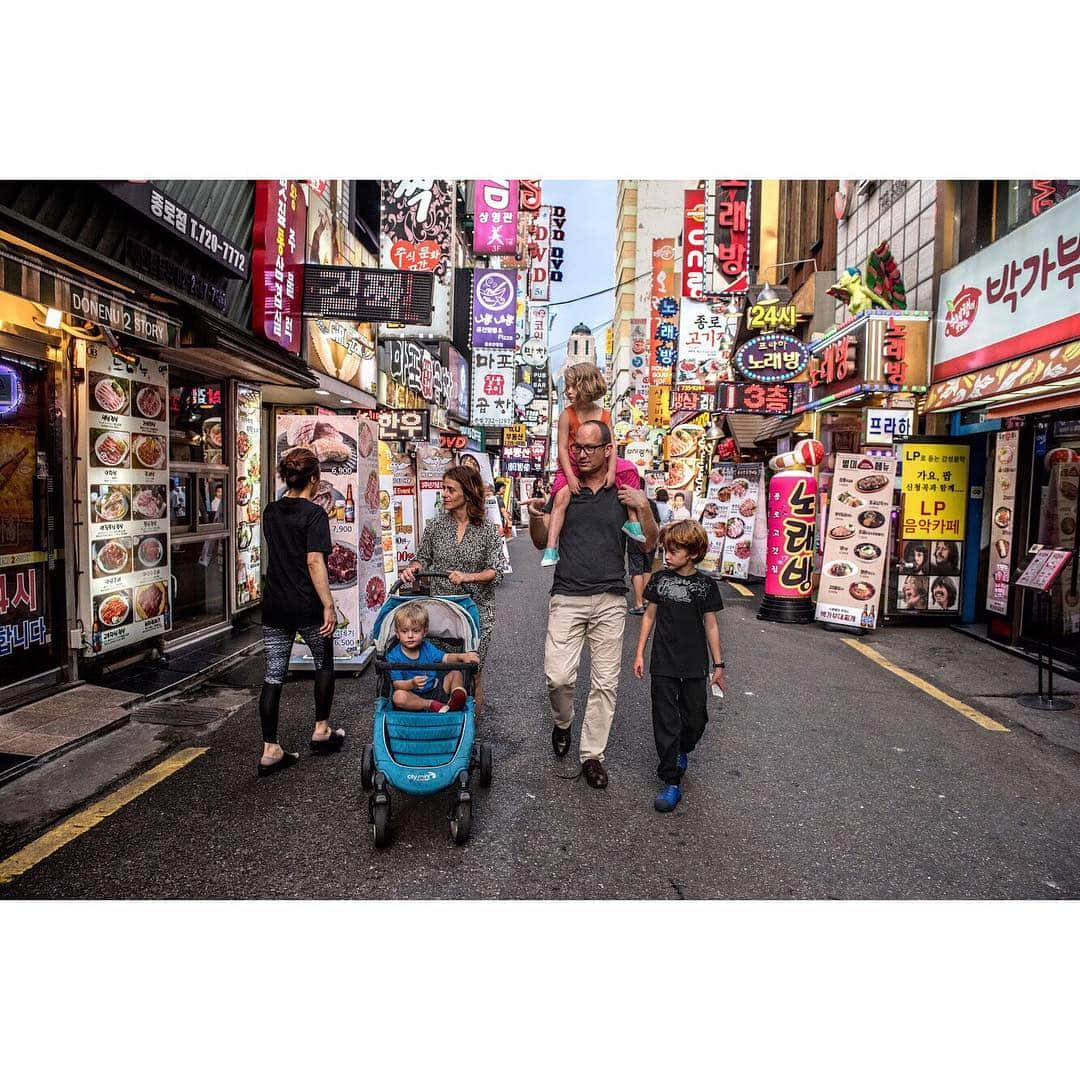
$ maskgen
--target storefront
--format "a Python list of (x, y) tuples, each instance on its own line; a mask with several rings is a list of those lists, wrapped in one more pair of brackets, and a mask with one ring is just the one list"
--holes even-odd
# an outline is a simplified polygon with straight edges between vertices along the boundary
[[(1080, 310), (1074, 283), (1080, 272), (1080, 200), (1070, 197), (949, 271), (942, 277), (934, 360), (934, 382), (926, 399), (927, 412), (947, 417), (952, 434), (965, 436), (972, 446), (972, 482), (984, 491), (983, 501), (973, 500), (969, 534), (964, 548), (972, 587), (963, 617), (973, 631), (1002, 644), (1032, 651), (1040, 640), (1051, 639), (1057, 660), (1080, 670), (1080, 577), (1077, 521), (1080, 510)], [(1031, 591), (1016, 589), (1015, 582), (1033, 544), (1071, 550), (1072, 558), (1045, 606), (1036, 606)]]

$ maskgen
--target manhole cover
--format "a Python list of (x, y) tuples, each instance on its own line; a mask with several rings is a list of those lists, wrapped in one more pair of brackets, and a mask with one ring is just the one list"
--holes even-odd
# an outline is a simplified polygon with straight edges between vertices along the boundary
[(221, 710), (209, 707), (180, 703), (159, 703), (144, 706), (133, 710), (131, 714), (132, 719), (144, 723), (177, 726), (201, 726), (223, 719), (226, 714)]

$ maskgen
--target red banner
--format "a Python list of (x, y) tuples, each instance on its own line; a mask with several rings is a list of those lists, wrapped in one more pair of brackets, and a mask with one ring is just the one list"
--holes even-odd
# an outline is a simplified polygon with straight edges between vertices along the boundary
[(307, 212), (300, 180), (262, 180), (255, 182), (255, 212), (252, 259), (252, 320), (254, 332), (279, 345), (294, 355), (300, 355), (302, 344), (302, 320), (301, 316)]
[(683, 252), (682, 271), (682, 297), (698, 301), (703, 299), (705, 276), (705, 193), (702, 188), (684, 192), (684, 215), (682, 248)]

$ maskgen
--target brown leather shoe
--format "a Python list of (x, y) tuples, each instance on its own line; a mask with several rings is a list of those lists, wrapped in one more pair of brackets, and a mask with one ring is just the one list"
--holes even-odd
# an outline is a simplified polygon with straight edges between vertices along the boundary
[(556, 755), (561, 758), (565, 756), (569, 750), (571, 745), (571, 728), (561, 728), (553, 724), (552, 735), (552, 746)]
[(597, 758), (589, 758), (583, 762), (582, 769), (587, 783), (593, 788), (602, 789), (608, 785), (608, 773), (603, 764)]

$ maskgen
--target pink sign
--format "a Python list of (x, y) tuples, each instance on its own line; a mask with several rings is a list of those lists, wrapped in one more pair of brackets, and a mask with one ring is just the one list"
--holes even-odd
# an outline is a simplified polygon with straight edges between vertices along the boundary
[(264, 180), (255, 182), (255, 215), (252, 258), (252, 328), (257, 333), (295, 355), (300, 355), (301, 344), (303, 280), (307, 214), (306, 202), (299, 182), (294, 180)]
[(475, 180), (473, 252), (477, 254), (487, 254), (512, 255), (516, 253), (518, 225), (519, 199), (519, 181), (506, 179)]
[(812, 590), (814, 546), (814, 529), (817, 501), (817, 483), (813, 473), (791, 470), (777, 473), (769, 483), (767, 521), (768, 529), (765, 588), (766, 596), (795, 599), (808, 599)]

